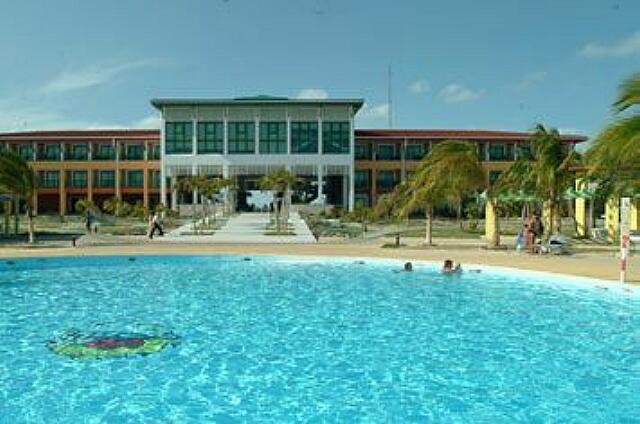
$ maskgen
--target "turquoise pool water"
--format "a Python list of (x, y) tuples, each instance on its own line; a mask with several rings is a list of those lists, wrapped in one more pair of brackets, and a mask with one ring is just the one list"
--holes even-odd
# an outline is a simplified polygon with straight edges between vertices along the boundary
[[(0, 261), (0, 422), (12, 423), (323, 422), (474, 422), (501, 423), (524, 422), (640, 422), (640, 296), (635, 292), (578, 284), (542, 275), (491, 270), (454, 277), (439, 275), (435, 265), (416, 264), (413, 273), (398, 272), (402, 263), (389, 261), (320, 260), (314, 261), (280, 257), (90, 257)], [(56, 354), (47, 347), (48, 341), (72, 338), (79, 333), (88, 336), (172, 334), (180, 342), (152, 355), (79, 362)]]

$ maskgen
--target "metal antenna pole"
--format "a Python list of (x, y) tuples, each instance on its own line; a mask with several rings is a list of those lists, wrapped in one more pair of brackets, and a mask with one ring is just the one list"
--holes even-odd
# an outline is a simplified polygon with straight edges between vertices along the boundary
[(393, 119), (392, 96), (392, 68), (390, 63), (388, 66), (388, 122), (388, 126), (390, 130), (393, 126)]

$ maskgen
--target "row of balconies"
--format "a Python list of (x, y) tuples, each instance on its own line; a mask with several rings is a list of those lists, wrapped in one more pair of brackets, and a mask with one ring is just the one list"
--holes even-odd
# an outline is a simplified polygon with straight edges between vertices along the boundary
[[(60, 187), (61, 176), (61, 172), (65, 172), (65, 187), (70, 188), (88, 188), (89, 172), (93, 173), (92, 187), (97, 188), (116, 188), (116, 171), (112, 170), (75, 170), (69, 171), (47, 170), (45, 171), (39, 171), (40, 187), (44, 189), (56, 189)], [(119, 176), (120, 187), (129, 188), (144, 188), (144, 170), (121, 170)], [(151, 188), (160, 188), (160, 171), (149, 171), (150, 185)]]

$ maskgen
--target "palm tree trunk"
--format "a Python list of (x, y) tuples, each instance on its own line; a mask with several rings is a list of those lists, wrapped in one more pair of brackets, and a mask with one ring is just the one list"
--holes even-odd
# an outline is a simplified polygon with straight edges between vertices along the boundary
[(426, 221), (425, 244), (429, 245), (430, 247), (433, 243), (432, 242), (432, 231), (433, 211), (433, 207), (431, 206), (427, 206), (425, 215)]
[(14, 224), (14, 234), (18, 236), (19, 230), (19, 199), (15, 198), (14, 197), (13, 204)]
[(9, 201), (5, 201), (3, 205), (4, 213), (4, 235), (8, 237), (10, 230), (10, 224), (11, 206), (11, 202)]

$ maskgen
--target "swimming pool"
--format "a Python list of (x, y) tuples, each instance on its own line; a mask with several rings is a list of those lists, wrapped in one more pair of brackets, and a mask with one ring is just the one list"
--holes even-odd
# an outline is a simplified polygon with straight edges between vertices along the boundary
[[(92, 422), (223, 422), (630, 422), (640, 420), (640, 296), (636, 293), (539, 274), (490, 269), (458, 276), (439, 276), (435, 264), (415, 263), (413, 273), (399, 272), (401, 261), (311, 260), (287, 257), (157, 256), (24, 259), (0, 260), (0, 421), (13, 423)], [(59, 355), (48, 348), (48, 342), (75, 335), (172, 335), (179, 342), (151, 355), (83, 361)]]

